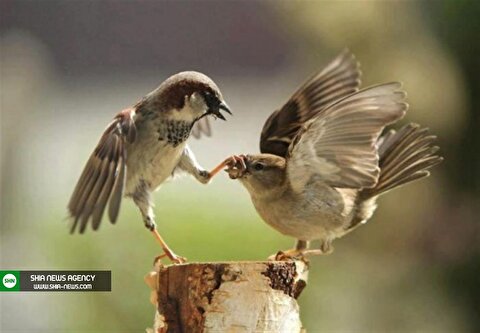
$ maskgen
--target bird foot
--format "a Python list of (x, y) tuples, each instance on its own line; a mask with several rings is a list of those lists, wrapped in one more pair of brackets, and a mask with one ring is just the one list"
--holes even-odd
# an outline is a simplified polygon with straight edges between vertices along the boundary
[(279, 251), (275, 254), (268, 257), (268, 260), (273, 261), (291, 261), (300, 260), (306, 262), (308, 262), (307, 256), (314, 255), (319, 255), (324, 254), (322, 250), (318, 249), (307, 249), (303, 250), (293, 249), (283, 251)]
[(168, 249), (164, 249), (164, 253), (154, 258), (154, 264), (156, 263), (163, 258), (168, 257), (170, 261), (172, 261), (173, 264), (182, 264), (186, 262), (187, 260), (187, 258), (177, 255), (170, 250)]
[(243, 177), (247, 172), (247, 167), (245, 162), (246, 158), (246, 156), (242, 154), (243, 155), (233, 155), (226, 160), (226, 164), (227, 168), (225, 171), (228, 173), (230, 178), (233, 179), (237, 179)]
[(155, 258), (155, 263), (159, 260), (164, 257), (168, 257), (174, 264), (179, 264), (184, 263), (188, 260), (184, 257), (182, 257), (177, 255), (171, 250), (167, 244), (163, 239), (154, 225), (153, 230), (151, 230), (152, 233), (161, 246), (164, 252), (165, 253)]
[(209, 172), (207, 171), (202, 171), (199, 175), (200, 179), (199, 180), (203, 183), (207, 183), (219, 172), (225, 168), (227, 168), (226, 171), (229, 170), (237, 165), (237, 164), (242, 165), (245, 170), (246, 170), (246, 165), (244, 161), (245, 156), (243, 155), (232, 155), (226, 159)]
[(186, 263), (187, 260), (188, 259), (182, 256), (179, 256), (173, 253), (172, 253), (168, 256), (172, 263), (177, 264), (181, 264)]

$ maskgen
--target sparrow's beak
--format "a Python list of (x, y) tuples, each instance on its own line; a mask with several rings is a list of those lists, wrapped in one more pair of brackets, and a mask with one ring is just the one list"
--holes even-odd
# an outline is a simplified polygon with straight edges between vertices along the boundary
[(222, 102), (221, 102), (217, 106), (210, 108), (208, 113), (213, 115), (225, 121), (226, 119), (220, 111), (221, 110), (225, 111), (226, 112), (231, 115), (233, 115), (232, 114), (228, 105), (223, 101)]

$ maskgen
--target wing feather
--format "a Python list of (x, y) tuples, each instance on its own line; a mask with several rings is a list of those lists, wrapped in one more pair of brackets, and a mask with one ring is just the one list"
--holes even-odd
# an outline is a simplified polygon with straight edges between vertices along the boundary
[(405, 93), (399, 90), (402, 86), (398, 83), (388, 83), (382, 85), (371, 87), (352, 94), (330, 105), (317, 116), (308, 122), (297, 135), (291, 143), (287, 156), (287, 170), (292, 187), (296, 190), (301, 190), (306, 182), (314, 175), (318, 176), (328, 185), (340, 188), (368, 188), (374, 186), (378, 180), (379, 174), (377, 145), (378, 138), (384, 127), (398, 120), (403, 117), (408, 106), (404, 103)]
[(119, 171), (116, 178), (115, 183), (109, 203), (109, 209), (108, 213), (110, 221), (113, 223), (115, 223), (117, 219), (123, 194), (123, 190), (125, 185), (126, 175), (126, 165), (125, 160), (126, 154), (124, 154), (119, 162), (120, 166), (119, 167)]
[(90, 220), (92, 221), (92, 227), (94, 230), (98, 229), (107, 204), (109, 201), (109, 218), (113, 224), (117, 219), (124, 187), (126, 172), (126, 145), (134, 142), (136, 138), (136, 129), (133, 117), (135, 113), (134, 109), (126, 109), (118, 114), (106, 129), (85, 167), (76, 186), (69, 203), (68, 209), (73, 221), (71, 229), (72, 234), (79, 225), (79, 232), (83, 233), (86, 229)]
[(262, 153), (269, 153), (284, 157), (286, 156), (289, 146), (293, 139), (304, 124), (311, 119), (317, 116), (330, 104), (358, 90), (360, 83), (360, 79), (361, 73), (359, 69), (359, 65), (354, 56), (346, 49), (322, 70), (304, 83), (282, 108), (272, 113), (265, 123), (262, 131), (260, 143), (260, 149)]
[(106, 205), (111, 193), (114, 184), (117, 166), (120, 161), (110, 161), (108, 168), (108, 173), (107, 178), (98, 199), (98, 203), (94, 209), (92, 213), (92, 229), (97, 230), (100, 224)]

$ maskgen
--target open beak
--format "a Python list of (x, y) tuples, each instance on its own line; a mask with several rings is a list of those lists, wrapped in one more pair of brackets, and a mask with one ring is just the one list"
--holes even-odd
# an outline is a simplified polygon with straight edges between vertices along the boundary
[(225, 121), (226, 119), (220, 111), (221, 110), (225, 111), (226, 112), (231, 115), (232, 115), (232, 112), (231, 112), (229, 107), (228, 106), (225, 102), (221, 102), (216, 108), (211, 108), (209, 113), (210, 113), (221, 119)]

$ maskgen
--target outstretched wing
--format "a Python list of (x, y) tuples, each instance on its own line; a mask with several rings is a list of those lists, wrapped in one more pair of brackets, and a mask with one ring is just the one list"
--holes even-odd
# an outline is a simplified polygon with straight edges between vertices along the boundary
[(346, 49), (321, 71), (308, 80), (298, 90), (282, 108), (272, 113), (265, 123), (261, 133), (260, 148), (261, 152), (274, 154), (285, 158), (289, 146), (294, 137), (303, 125), (309, 120), (318, 115), (330, 104), (358, 90), (360, 83), (360, 79), (361, 73), (359, 69), (359, 65), (354, 56)]
[(123, 193), (126, 174), (126, 144), (134, 142), (136, 135), (136, 130), (133, 118), (135, 112), (134, 109), (126, 109), (118, 114), (106, 129), (94, 151), (87, 162), (73, 193), (67, 208), (73, 220), (71, 231), (73, 234), (78, 224), (80, 233), (84, 232), (90, 218), (92, 222), (92, 227), (95, 231), (99, 226), (103, 215), (108, 202), (109, 206), (108, 213), (111, 222), (115, 223), (117, 218)]
[(344, 98), (328, 107), (317, 117), (311, 120), (297, 135), (289, 148), (287, 159), (287, 171), (293, 188), (299, 190), (315, 175), (330, 186), (341, 188), (369, 188), (376, 184), (379, 174), (379, 158), (376, 145), (378, 138), (384, 127), (398, 120), (403, 117), (408, 107), (404, 102), (405, 94), (401, 89), (401, 83), (389, 83), (365, 89)]

